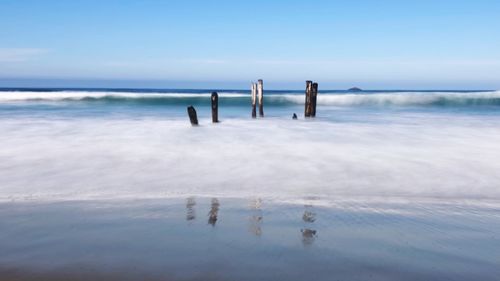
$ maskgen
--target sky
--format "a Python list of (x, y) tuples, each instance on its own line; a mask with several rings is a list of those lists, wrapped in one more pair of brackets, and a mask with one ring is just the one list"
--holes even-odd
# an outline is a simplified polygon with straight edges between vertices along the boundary
[(303, 89), (305, 80), (317, 80), (322, 88), (343, 89), (356, 86), (368, 89), (500, 89), (500, 1), (496, 0), (323, 0), (313, 1), (275, 0), (231, 1), (89, 0), (0, 0), (0, 87), (106, 87), (183, 88), (248, 88), (251, 81), (262, 78), (268, 88), (285, 89)]

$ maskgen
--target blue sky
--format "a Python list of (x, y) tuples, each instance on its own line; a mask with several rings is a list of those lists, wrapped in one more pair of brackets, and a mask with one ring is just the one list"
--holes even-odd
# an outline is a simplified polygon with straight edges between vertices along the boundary
[(112, 0), (100, 1), (0, 0), (0, 86), (70, 86), (125, 87), (246, 88), (251, 81), (262, 77), (270, 88), (302, 88), (306, 79), (317, 80), (324, 88), (339, 89), (355, 86), (371, 89), (500, 89), (500, 0), (436, 0), (394, 1), (390, 0), (310, 1), (185, 1)]

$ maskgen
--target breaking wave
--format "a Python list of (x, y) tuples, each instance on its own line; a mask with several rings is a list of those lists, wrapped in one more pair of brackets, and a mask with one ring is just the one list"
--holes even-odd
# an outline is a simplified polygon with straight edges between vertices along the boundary
[[(491, 91), (489, 92), (381, 92), (345, 93), (319, 92), (318, 97), (318, 105), (329, 106), (500, 106), (500, 91)], [(210, 98), (210, 93), (151, 93), (129, 92), (118, 92), (70, 91), (54, 91), (50, 92), (26, 91), (2, 91), (0, 95), (0, 103), (17, 102), (82, 102), (121, 103), (155, 105), (172, 105), (199, 104), (208, 102)], [(281, 106), (304, 104), (304, 94), (296, 92), (280, 93), (271, 92), (264, 95), (266, 105), (273, 106)], [(250, 102), (250, 93), (242, 92), (224, 92), (219, 94), (221, 104), (247, 106)]]

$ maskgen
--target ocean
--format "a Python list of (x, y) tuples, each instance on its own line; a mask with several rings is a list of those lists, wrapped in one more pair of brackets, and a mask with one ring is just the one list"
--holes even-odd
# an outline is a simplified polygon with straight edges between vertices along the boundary
[[(251, 119), (250, 90), (219, 90), (219, 123), (211, 123), (210, 90), (92, 89), (4, 89), (0, 91), (0, 253), (0, 276), (31, 280), (25, 272), (48, 279), (64, 279), (77, 271), (82, 280), (96, 280), (96, 275), (81, 275), (81, 271), (103, 274), (122, 272), (151, 275), (152, 281), (159, 276), (170, 276), (168, 280), (276, 280), (280, 272), (290, 280), (331, 280), (334, 275), (343, 280), (492, 280), (499, 276), (500, 244), (500, 91), (319, 91), (316, 118), (304, 118), (304, 91), (264, 91), (264, 118)], [(191, 104), (197, 109), (200, 126), (191, 127), (186, 109)], [(193, 217), (193, 206), (198, 206), (198, 215)], [(111, 278), (124, 280), (124, 275)], [(299, 120), (291, 119), (295, 112)]]
[[(250, 91), (219, 91), (219, 124), (211, 124), (210, 90), (167, 90), (33, 89), (27, 90), (5, 89), (0, 92), (0, 172), (0, 200), (22, 200), (28, 198), (43, 200), (63, 199), (160, 197), (182, 195), (252, 196), (257, 195), (284, 200), (297, 200), (309, 196), (328, 198), (339, 195), (398, 196), (480, 198), (499, 199), (500, 169), (500, 92), (434, 91), (375, 91), (356, 93), (341, 91), (319, 91), (317, 118), (304, 120), (304, 91), (264, 91), (265, 118), (251, 119)], [(200, 120), (200, 127), (191, 127), (186, 110), (189, 105), (195, 106)], [(292, 113), (299, 115), (299, 120), (292, 120)]]

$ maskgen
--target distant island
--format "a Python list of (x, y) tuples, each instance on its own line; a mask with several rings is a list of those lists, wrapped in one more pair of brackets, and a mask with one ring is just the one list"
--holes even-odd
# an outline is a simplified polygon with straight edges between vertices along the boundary
[(348, 89), (348, 91), (355, 92), (359, 92), (363, 91), (363, 90), (357, 87), (353, 87), (353, 88)]

